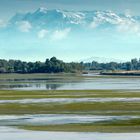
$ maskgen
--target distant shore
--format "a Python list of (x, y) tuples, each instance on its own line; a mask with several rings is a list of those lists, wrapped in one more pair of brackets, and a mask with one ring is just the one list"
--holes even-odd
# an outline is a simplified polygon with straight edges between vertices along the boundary
[(140, 76), (140, 71), (113, 71), (111, 72), (100, 72), (100, 75), (112, 75), (125, 76)]

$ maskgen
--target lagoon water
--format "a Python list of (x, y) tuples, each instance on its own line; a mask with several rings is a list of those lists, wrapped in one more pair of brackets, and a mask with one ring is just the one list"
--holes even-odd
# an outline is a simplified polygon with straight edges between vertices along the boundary
[(83, 90), (88, 89), (86, 90), (95, 89), (134, 89), (140, 89), (140, 78), (132, 77), (119, 77), (113, 76), (115, 77), (99, 76), (97, 75), (93, 76), (82, 76), (84, 77), (78, 80), (76, 78), (74, 79), (69, 79), (71, 80), (59, 78), (53, 79), (54, 78), (44, 79), (11, 79), (7, 80), (3, 79), (0, 80), (0, 89), (4, 89), (23, 90), (72, 90), (70, 89), (77, 90)]

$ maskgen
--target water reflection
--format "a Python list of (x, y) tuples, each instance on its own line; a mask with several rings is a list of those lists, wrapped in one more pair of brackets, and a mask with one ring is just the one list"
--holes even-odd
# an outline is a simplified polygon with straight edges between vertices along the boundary
[(60, 86), (61, 88), (62, 84), (46, 84), (46, 89), (49, 90), (54, 90), (59, 89)]
[(41, 83), (36, 83), (28, 84), (30, 83), (26, 84), (0, 84), (0, 89), (16, 89), (31, 90), (36, 90), (34, 89), (38, 90), (36, 89), (40, 90), (44, 89), (49, 90), (53, 90), (60, 89), (58, 88), (62, 86), (62, 84), (47, 84), (43, 83), (45, 84)]
[(84, 77), (80, 79), (79, 79), (75, 77), (75, 79), (68, 79), (56, 78), (38, 79), (7, 79), (9, 80), (1, 79), (0, 82), (0, 89), (4, 89), (25, 90), (69, 90), (71, 89), (76, 90), (80, 89), (82, 90), (87, 89), (91, 90), (89, 89), (140, 89), (140, 78), (122, 78), (118, 77), (112, 78), (108, 77), (104, 77), (96, 78), (100, 76), (90, 77)]

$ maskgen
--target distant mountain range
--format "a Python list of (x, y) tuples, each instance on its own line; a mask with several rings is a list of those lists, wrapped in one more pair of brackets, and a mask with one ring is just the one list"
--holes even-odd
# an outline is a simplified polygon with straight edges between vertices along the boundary
[(45, 8), (40, 8), (35, 11), (36, 12), (22, 13), (18, 13), (9, 20), (8, 25), (9, 29), (10, 27), (15, 28), (13, 27), (21, 26), (24, 28), (23, 29), (27, 27), (28, 29), (32, 29), (31, 28), (35, 30), (46, 29), (62, 29), (66, 28), (77, 29), (86, 28), (84, 29), (91, 28), (98, 28), (98, 29), (102, 28), (115, 27), (121, 25), (134, 24), (140, 22), (140, 17), (138, 16), (133, 16), (122, 14), (118, 14), (111, 11), (75, 11), (57, 10), (58, 9), (53, 10), (49, 10)]
[(100, 57), (92, 57), (82, 60), (80, 60), (80, 62), (87, 63), (93, 63), (91, 62), (95, 61), (99, 63), (106, 63), (115, 62), (120, 63), (121, 62), (125, 62), (125, 60), (116, 59), (112, 58)]

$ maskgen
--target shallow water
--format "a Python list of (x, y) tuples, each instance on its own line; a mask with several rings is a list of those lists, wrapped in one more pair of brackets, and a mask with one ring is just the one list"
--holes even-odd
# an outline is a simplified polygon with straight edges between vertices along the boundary
[(20, 125), (48, 125), (65, 124), (69, 124), (86, 123), (92, 123), (105, 121), (122, 120), (130, 120), (136, 118), (140, 118), (140, 116), (106, 116), (88, 115), (75, 115), (67, 114), (69, 115), (63, 114), (40, 114), (38, 115), (6, 115), (0, 116), (0, 124), (1, 126)]
[[(140, 119), (140, 116), (133, 116), (133, 112), (131, 116), (109, 116), (87, 115), (58, 114), (54, 114), (22, 115), (0, 115), (0, 140), (72, 140), (70, 139), (77, 140), (140, 140), (140, 133), (132, 134), (123, 133), (119, 134), (113, 133), (81, 133), (59, 132), (53, 132), (27, 131), (18, 129), (14, 129), (8, 126), (36, 125), (34, 126), (41, 125), (39, 126), (47, 125), (64, 124), (68, 124), (85, 123), (85, 124), (105, 121), (110, 122), (114, 120), (130, 120), (136, 118)], [(140, 78), (123, 78), (117, 77), (113, 78), (109, 77), (94, 76), (89, 75), (80, 79), (71, 80), (59, 78), (55, 79), (56, 78), (38, 79), (7, 79), (9, 80), (1, 79), (0, 82), (0, 90), (4, 89), (15, 90), (61, 90), (66, 89), (64, 90), (93, 89), (128, 89), (126, 90), (140, 89)], [(0, 100), (0, 104), (8, 104), (17, 103), (25, 105), (31, 103), (50, 103), (48, 104), (54, 103), (58, 104), (63, 103), (69, 103), (80, 102), (84, 104), (86, 102), (125, 102), (140, 102), (140, 98), (45, 98), (41, 99), (30, 99), (8, 100)]]
[(69, 80), (60, 78), (62, 77), (55, 79), (51, 78), (47, 79), (12, 79), (1, 79), (0, 82), (0, 89), (6, 89), (23, 90), (63, 90), (63, 89), (67, 90), (74, 89), (72, 90), (85, 89), (140, 89), (140, 78), (136, 78), (132, 77), (128, 78), (114, 77), (115, 78), (107, 77), (108, 76), (104, 77), (97, 78), (100, 76), (90, 76), (87, 78), (88, 77), (84, 77), (79, 80), (78, 81), (75, 76), (75, 79), (76, 80)]
[(139, 140), (140, 138), (140, 133), (92, 133), (74, 132), (47, 132), (33, 131), (21, 130), (8, 127), (0, 127), (0, 139), (3, 140)]
[(0, 100), (0, 104), (15, 103), (24, 104), (39, 103), (59, 103), (63, 104), (72, 103), (82, 103), (86, 102), (84, 103), (89, 102), (87, 103), (92, 102), (90, 103), (95, 102), (140, 102), (140, 98), (44, 98), (42, 99), (27, 99), (11, 100)]

